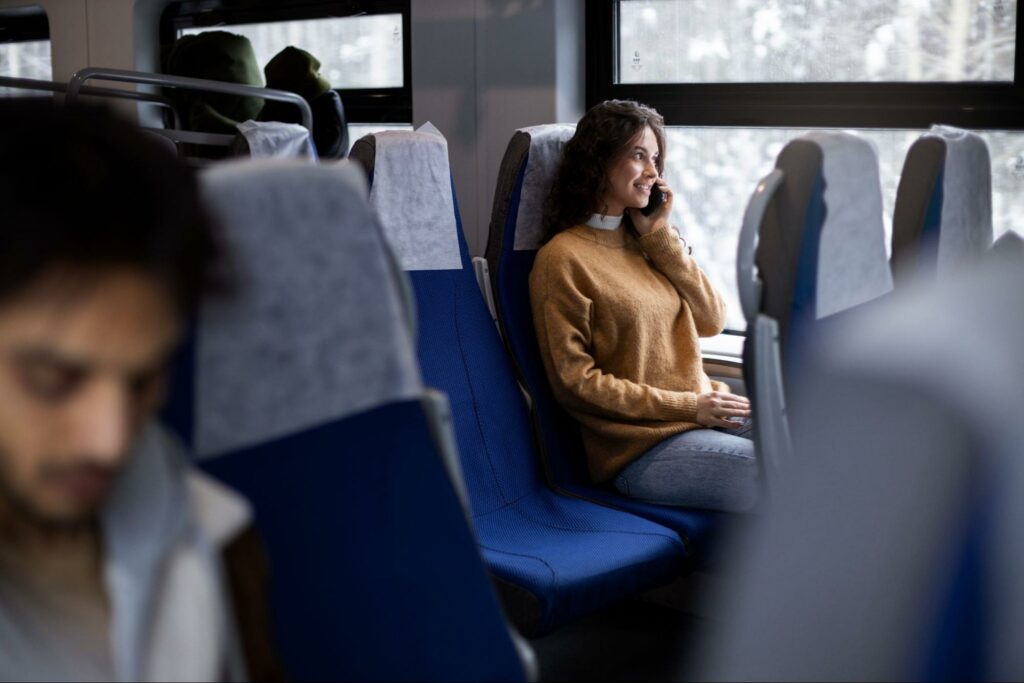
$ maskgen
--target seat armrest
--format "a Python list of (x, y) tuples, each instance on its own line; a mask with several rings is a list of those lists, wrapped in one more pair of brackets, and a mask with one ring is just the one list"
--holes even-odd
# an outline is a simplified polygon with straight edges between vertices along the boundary
[(489, 264), (485, 257), (473, 257), (472, 262), (475, 276), (482, 295), (483, 296), (492, 319), (497, 327), (496, 307), (494, 300), (489, 271)]

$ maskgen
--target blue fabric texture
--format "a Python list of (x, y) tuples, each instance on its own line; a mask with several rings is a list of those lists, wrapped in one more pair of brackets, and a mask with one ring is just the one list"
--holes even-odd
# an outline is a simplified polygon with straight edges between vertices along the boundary
[[(383, 407), (311, 430), (202, 462), (205, 469), (249, 498), (270, 560), (270, 600), (275, 643), (291, 680), (524, 680), (524, 675), (492, 589), (481, 567), (476, 544), (439, 457), (419, 402), (409, 402)], [(190, 430), (178, 410), (169, 414), (169, 426), (181, 437)], [(185, 349), (176, 366), (176, 381), (194, 366)], [(174, 398), (179, 407), (188, 401)]]
[[(382, 388), (378, 405), (329, 413), (313, 425), (238, 444), (202, 462), (202, 466), (250, 499), (256, 525), (266, 544), (271, 576), (270, 605), (276, 643), (289, 678), (297, 680), (524, 680), (525, 674), (466, 516), (441, 458), (424, 406), (407, 315), (398, 305), (383, 307), (381, 301), (397, 302), (399, 283), (387, 266), (384, 237), (376, 220), (353, 220), (353, 216), (369, 217), (358, 190), (342, 195), (329, 168), (301, 167), (325, 187), (311, 196), (329, 195), (340, 216), (317, 205), (318, 224), (307, 215), (301, 248), (315, 250), (324, 233), (347, 259), (324, 257), (300, 262), (307, 287), (293, 288), (291, 297), (321, 296), (326, 284), (347, 291), (350, 305), (323, 308), (307, 325), (352, 320), (352, 305), (366, 306), (366, 301), (351, 294), (371, 286), (380, 318), (376, 329), (353, 330), (351, 339), (341, 336), (317, 348), (311, 363), (285, 365), (271, 361), (227, 376), (224, 389), (242, 398), (255, 387), (288, 380), (297, 383), (359, 364), (364, 371), (388, 353), (386, 343), (404, 345), (415, 381), (410, 396), (393, 393), (394, 386), (410, 387), (408, 374), (385, 370), (370, 377)], [(178, 356), (165, 418), (193, 451), (198, 434), (194, 428), (204, 417), (196, 399), (196, 389), (210, 376), (211, 361), (201, 363), (204, 332), (231, 327), (239, 316), (248, 316), (247, 322), (280, 333), (281, 310), (290, 300), (248, 310), (237, 292), (218, 301), (220, 315), (205, 314)], [(253, 265), (267, 256), (258, 247), (277, 253), (296, 247), (295, 225), (280, 220), (275, 239), (232, 254), (250, 277), (240, 286), (265, 285), (277, 276)], [(253, 163), (222, 180), (250, 190), (255, 172), (293, 177), (297, 167)], [(252, 223), (243, 219), (253, 204), (245, 201), (242, 211), (221, 203), (224, 233), (251, 237)], [(367, 372), (338, 387), (347, 396), (360, 397)], [(341, 347), (350, 341), (365, 348), (355, 357)]]
[(537, 600), (539, 611), (532, 623), (522, 625), (530, 636), (542, 635), (573, 619), (622, 598), (671, 580), (682, 568), (684, 548), (676, 533), (645, 520), (551, 492), (542, 481), (525, 405), (473, 274), (460, 220), (459, 235), (462, 269), (457, 271), (411, 271), (420, 322), (418, 354), (425, 382), (449, 394), (458, 444), (480, 544), (489, 570), (498, 578), (525, 589)]
[(541, 360), (530, 304), (528, 278), (536, 256), (536, 251), (514, 251), (515, 229), (526, 164), (525, 158), (518, 172), (505, 221), (491, 223), (502, 227), (501, 235), (490, 235), (492, 240), (500, 239), (501, 249), (497, 264), (491, 264), (498, 313), (507, 346), (519, 373), (519, 379), (533, 400), (532, 422), (539, 442), (547, 482), (557, 490), (616, 509), (624, 510), (672, 529), (685, 541), (689, 554), (688, 560), (700, 568), (708, 562), (716, 533), (733, 515), (710, 511), (655, 505), (626, 497), (610, 486), (596, 485), (590, 482), (578, 425), (555, 400)]
[[(480, 560), (476, 544), (438, 456), (419, 402), (408, 402), (384, 407), (321, 427), (203, 462), (205, 469), (250, 499), (271, 565), (270, 598), (275, 641), (291, 680), (523, 680), (524, 674)], [(193, 371), (192, 345), (185, 345), (176, 361), (171, 399), (163, 419), (188, 444), (190, 436), (189, 373)]]
[(419, 401), (388, 406), (205, 462), (206, 469), (250, 498), (271, 562), (271, 602), (276, 641), (291, 679), (300, 680), (523, 680), (523, 673), (486, 574), (481, 570), (476, 545), (450, 482), (434, 450), (432, 437)]

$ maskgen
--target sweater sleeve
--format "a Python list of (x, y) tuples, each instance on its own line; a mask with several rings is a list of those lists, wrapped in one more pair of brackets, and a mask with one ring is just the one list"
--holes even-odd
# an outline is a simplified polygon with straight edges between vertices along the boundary
[(534, 302), (534, 315), (541, 352), (549, 379), (561, 403), (567, 409), (613, 420), (696, 421), (697, 393), (666, 390), (620, 378), (599, 368), (589, 349), (591, 342), (590, 314), (592, 303), (578, 291), (566, 275), (548, 281), (540, 300)]
[(641, 248), (658, 270), (668, 278), (691, 309), (698, 334), (702, 337), (715, 336), (723, 331), (726, 320), (726, 303), (693, 258), (684, 253), (681, 242), (676, 233), (671, 227), (663, 227), (639, 238)]

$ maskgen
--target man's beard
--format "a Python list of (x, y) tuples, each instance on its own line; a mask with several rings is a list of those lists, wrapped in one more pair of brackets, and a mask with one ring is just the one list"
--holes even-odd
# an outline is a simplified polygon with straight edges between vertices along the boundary
[[(82, 531), (91, 527), (95, 520), (96, 510), (89, 510), (75, 516), (64, 517), (46, 513), (35, 506), (27, 497), (18, 492), (12, 484), (7, 469), (7, 456), (0, 452), (0, 506), (5, 507), (21, 521), (46, 533), (69, 533)], [(80, 465), (51, 467), (45, 469), (41, 476), (45, 477), (53, 473), (70, 469), (96, 469), (107, 473), (108, 469), (89, 464)]]

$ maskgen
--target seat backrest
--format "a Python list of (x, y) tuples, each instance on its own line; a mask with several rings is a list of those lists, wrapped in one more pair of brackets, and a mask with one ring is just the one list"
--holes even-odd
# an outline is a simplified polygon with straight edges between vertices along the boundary
[(419, 316), (418, 356), (426, 383), (442, 389), (450, 398), (457, 440), (473, 514), (479, 516), (495, 511), (544, 488), (525, 406), (492, 319), (477, 284), (465, 243), (448, 161), (446, 140), (433, 128), (414, 132), (388, 131), (366, 136), (355, 143), (349, 157), (363, 165), (372, 181), (370, 202), (379, 211), (384, 231), (413, 284)]
[(568, 124), (550, 124), (520, 129), (514, 134), (507, 148), (499, 170), (489, 233), (487, 256), (499, 326), (519, 379), (531, 399), (531, 417), (539, 440), (548, 483), (556, 487), (590, 481), (578, 423), (566, 413), (554, 397), (541, 358), (530, 305), (529, 278), (537, 253), (544, 240), (544, 205), (559, 165), (564, 147), (574, 133), (576, 126)]
[(205, 199), (222, 226), (238, 281), (233, 293), (205, 305), (198, 319), (182, 382), (175, 385), (174, 422), (209, 471), (250, 497), (270, 557), (272, 614), (277, 642), (290, 677), (300, 680), (522, 679), (523, 672), (458, 498), (444, 468), (422, 403), (423, 389), (406, 312), (380, 227), (366, 200), (362, 172), (346, 162), (331, 167), (270, 160), (232, 163), (203, 173)]
[(1019, 579), (1024, 563), (1024, 459), (1020, 458), (1024, 421), (1017, 419), (1024, 396), (1024, 364), (1018, 351), (1024, 340), (1024, 320), (1006, 313), (1020, 308), (1024, 289), (1024, 259), (1019, 251), (966, 270), (956, 281), (917, 281), (901, 294), (833, 329), (800, 395), (795, 441), (805, 466), (791, 474), (757, 534), (735, 549), (733, 560), (742, 564), (722, 622), (729, 624), (702, 679), (717, 680), (1003, 680), (1019, 678), (1024, 671), (1019, 645), (1024, 629), (1024, 590)]
[(779, 473), (788, 467), (792, 456), (788, 408), (789, 388), (796, 384), (805, 354), (815, 347), (815, 336), (850, 312), (865, 304), (878, 301), (893, 288), (885, 246), (878, 158), (870, 143), (852, 134), (816, 132), (801, 136), (786, 145), (777, 158), (776, 167), (755, 189), (743, 220), (737, 259), (738, 284), (747, 322), (743, 369), (746, 388), (753, 401), (755, 438), (766, 483), (774, 489)]
[(881, 192), (877, 155), (869, 142), (853, 134), (816, 132), (799, 137), (786, 145), (777, 158), (776, 166), (785, 176), (766, 210), (758, 235), (756, 262), (763, 289), (761, 312), (778, 322), (784, 370), (799, 353), (796, 342), (813, 330), (816, 322), (878, 298), (892, 291), (892, 279), (886, 255)]
[(969, 131), (943, 126), (935, 126), (916, 141), (908, 152), (900, 179), (893, 218), (892, 257), (894, 277), (904, 281), (920, 270), (943, 278), (965, 261), (979, 258), (993, 243), (991, 160), (984, 138)]

